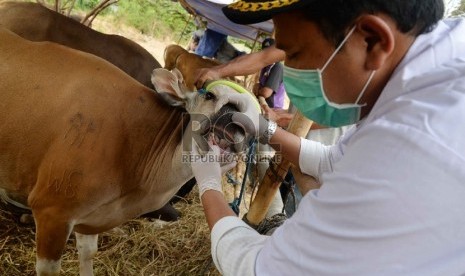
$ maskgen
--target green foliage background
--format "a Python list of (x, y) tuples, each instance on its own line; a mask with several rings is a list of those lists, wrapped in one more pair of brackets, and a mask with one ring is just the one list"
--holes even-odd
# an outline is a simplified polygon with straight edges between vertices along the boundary
[[(165, 0), (122, 0), (117, 3), (117, 8), (112, 10), (112, 13), (116, 19), (136, 28), (145, 34), (159, 38), (163, 38), (176, 36), (180, 36), (190, 18), (190, 16), (181, 6), (177, 1)], [(192, 21), (187, 24), (186, 33), (190, 33), (196, 29)], [(185, 40), (189, 38), (189, 36), (185, 36)]]
[[(120, 0), (117, 4), (112, 5), (99, 15), (123, 24), (134, 27), (144, 34), (152, 36), (159, 39), (166, 39), (176, 41), (180, 38), (179, 44), (186, 44), (190, 38), (190, 34), (197, 29), (190, 15), (180, 4), (177, 0)], [(78, 0), (75, 5), (75, 9), (85, 13), (89, 11), (98, 4), (101, 0)], [(252, 48), (252, 42), (242, 40), (232, 37), (227, 38), (235, 44), (242, 44), (249, 49)]]
[[(180, 37), (182, 33), (189, 34), (193, 32), (196, 28), (187, 11), (179, 4), (177, 0), (120, 0), (115, 4), (111, 5), (98, 15), (98, 18), (104, 17), (109, 20), (113, 20), (117, 23), (122, 23), (126, 25), (134, 27), (144, 34), (163, 39), (166, 38), (176, 40)], [(74, 5), (73, 9), (73, 13), (78, 12), (82, 14), (89, 13), (101, 0), (77, 0)], [(70, 1), (62, 1), (62, 10), (68, 10)], [(190, 39), (190, 35), (184, 35), (183, 40), (179, 43), (186, 43)], [(55, 0), (45, 0), (50, 6), (54, 6)]]
[(100, 0), (78, 0), (75, 5), (81, 9), (89, 9), (89, 10), (95, 7), (99, 1)]

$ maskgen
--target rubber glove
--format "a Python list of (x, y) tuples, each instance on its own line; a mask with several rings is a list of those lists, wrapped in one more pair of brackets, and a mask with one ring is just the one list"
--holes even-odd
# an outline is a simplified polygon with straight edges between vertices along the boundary
[(213, 144), (210, 140), (208, 143), (211, 149), (210, 151), (203, 155), (200, 153), (198, 147), (193, 143), (192, 155), (193, 155), (191, 166), (199, 188), (199, 193), (200, 199), (204, 192), (208, 190), (214, 190), (218, 191), (222, 193), (222, 175), (228, 171), (236, 166), (236, 161), (224, 163), (219, 162), (223, 160), (230, 160), (233, 158), (224, 158), (219, 147)]
[(244, 93), (229, 93), (219, 97), (217, 102), (215, 106), (215, 112), (218, 112), (221, 108), (223, 106), (229, 103), (235, 105), (239, 112), (233, 114), (232, 121), (242, 126), (247, 133), (255, 137), (261, 137), (268, 128), (269, 123), (260, 113), (256, 105), (251, 98), (251, 95)]

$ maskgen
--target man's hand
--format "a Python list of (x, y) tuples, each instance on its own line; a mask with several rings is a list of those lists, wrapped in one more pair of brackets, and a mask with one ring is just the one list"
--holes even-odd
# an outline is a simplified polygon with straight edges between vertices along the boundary
[(221, 78), (222, 78), (222, 76), (218, 70), (213, 67), (211, 68), (201, 68), (196, 70), (195, 73), (195, 86), (199, 89), (203, 87), (206, 81), (213, 80), (217, 80)]
[(261, 106), (264, 117), (270, 120), (275, 121), (278, 125), (279, 126), (283, 128), (287, 128), (294, 115), (289, 113), (288, 112), (287, 110), (275, 108), (270, 108), (267, 104), (263, 105), (263, 103)]
[(226, 158), (222, 155), (218, 146), (214, 145), (209, 141), (209, 145), (212, 150), (202, 155), (197, 147), (193, 141), (191, 156), (193, 157), (189, 160), (195, 161), (191, 163), (192, 170), (197, 182), (199, 189), (199, 196), (202, 197), (203, 193), (208, 190), (214, 190), (222, 192), (222, 176), (223, 174), (236, 166), (236, 162), (235, 161), (223, 163), (225, 165), (221, 166), (221, 161), (224, 161)]

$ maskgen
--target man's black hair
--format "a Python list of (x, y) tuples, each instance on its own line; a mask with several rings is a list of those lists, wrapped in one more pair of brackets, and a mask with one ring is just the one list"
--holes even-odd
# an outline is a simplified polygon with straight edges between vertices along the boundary
[(359, 16), (363, 14), (377, 14), (382, 13), (388, 15), (397, 23), (397, 27), (399, 31), (416, 36), (430, 31), (434, 26), (444, 15), (444, 4), (443, 0), (324, 0), (322, 1), (315, 1), (300, 9), (305, 18), (319, 25), (325, 37), (336, 45), (340, 43), (347, 31)]

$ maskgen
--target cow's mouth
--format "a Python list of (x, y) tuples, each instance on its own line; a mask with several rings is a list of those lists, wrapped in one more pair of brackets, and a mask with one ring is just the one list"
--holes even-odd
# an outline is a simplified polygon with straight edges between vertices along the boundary
[(232, 117), (234, 113), (238, 112), (237, 108), (231, 104), (225, 104), (219, 111), (219, 112), (212, 116), (211, 121), (211, 126), (209, 132), (213, 134), (213, 142), (217, 145), (222, 149), (229, 152), (235, 152), (237, 153), (242, 151), (246, 148), (247, 144), (247, 138), (244, 130), (241, 126), (237, 124), (232, 121)]

